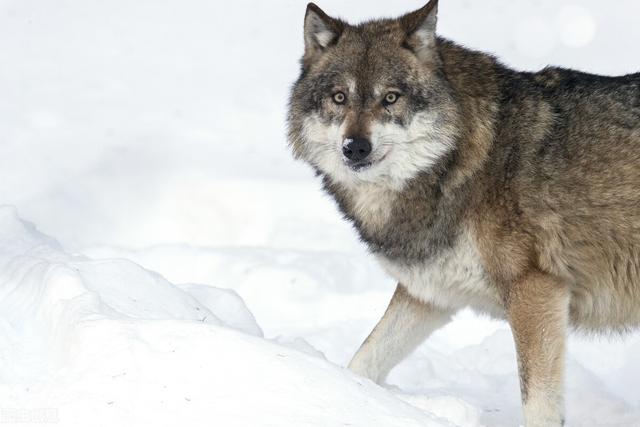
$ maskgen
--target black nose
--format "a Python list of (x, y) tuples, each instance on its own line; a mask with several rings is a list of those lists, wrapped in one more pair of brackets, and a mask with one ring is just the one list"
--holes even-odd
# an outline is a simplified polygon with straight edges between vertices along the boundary
[(369, 140), (363, 137), (356, 136), (354, 137), (347, 137), (344, 142), (342, 150), (345, 157), (350, 160), (354, 162), (359, 162), (363, 160), (370, 154), (372, 150), (372, 146)]

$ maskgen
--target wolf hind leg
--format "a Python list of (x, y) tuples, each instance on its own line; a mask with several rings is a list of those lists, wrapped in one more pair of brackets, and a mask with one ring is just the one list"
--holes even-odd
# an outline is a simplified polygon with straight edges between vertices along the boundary
[(440, 309), (412, 297), (402, 285), (398, 284), (394, 294), (384, 315), (356, 353), (348, 366), (350, 370), (377, 383), (383, 383), (390, 370), (407, 356), (434, 331), (448, 323), (454, 311)]

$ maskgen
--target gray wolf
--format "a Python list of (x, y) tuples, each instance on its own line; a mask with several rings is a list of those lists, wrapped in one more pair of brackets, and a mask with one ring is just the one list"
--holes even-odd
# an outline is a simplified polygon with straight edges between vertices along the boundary
[(546, 68), (536, 73), (512, 71), (490, 55), (467, 49), (436, 35), (437, 0), (433, 0), (420, 9), (396, 19), (384, 19), (353, 25), (327, 15), (317, 6), (309, 3), (304, 20), (304, 51), (299, 78), (292, 88), (288, 117), (290, 145), (295, 156), (312, 166), (374, 257), (399, 284), (385, 314), (349, 364), (350, 370), (382, 383), (388, 372), (436, 329), (447, 323), (455, 312), (466, 306), (509, 322), (516, 345), (524, 415), (527, 427), (563, 425), (563, 377), (566, 334), (572, 328), (593, 331), (624, 331), (640, 324), (640, 74), (608, 78), (560, 68)]

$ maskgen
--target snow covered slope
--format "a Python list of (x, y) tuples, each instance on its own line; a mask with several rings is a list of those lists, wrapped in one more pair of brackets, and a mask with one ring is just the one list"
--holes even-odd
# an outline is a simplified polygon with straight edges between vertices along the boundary
[(264, 340), (254, 319), (236, 293), (199, 285), (174, 286), (157, 274), (126, 260), (93, 260), (64, 253), (57, 243), (17, 217), (14, 208), (0, 206), (0, 423), (30, 421), (55, 422), (67, 426), (178, 426), (258, 426), (313, 426), (447, 426), (384, 390), (316, 357)]

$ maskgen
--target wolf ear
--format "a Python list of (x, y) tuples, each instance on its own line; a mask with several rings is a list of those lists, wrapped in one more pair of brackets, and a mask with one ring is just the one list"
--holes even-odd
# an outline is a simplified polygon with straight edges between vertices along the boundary
[(344, 29), (345, 24), (341, 21), (330, 17), (317, 6), (313, 3), (309, 3), (306, 10), (304, 24), (305, 58), (310, 59), (314, 57), (323, 51), (328, 47), (336, 43), (341, 34)]
[(422, 59), (427, 59), (433, 56), (436, 39), (436, 28), (437, 20), (438, 0), (430, 0), (429, 3), (418, 10), (410, 13), (400, 18), (400, 22), (406, 34), (406, 38), (404, 46), (415, 52), (418, 57)]

